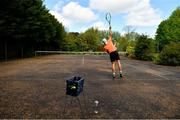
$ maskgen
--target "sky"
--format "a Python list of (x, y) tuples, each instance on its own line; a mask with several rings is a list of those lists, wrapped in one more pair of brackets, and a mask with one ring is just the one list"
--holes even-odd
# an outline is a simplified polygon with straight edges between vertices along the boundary
[(105, 18), (106, 14), (109, 13), (111, 14), (111, 23), (112, 29), (113, 31), (117, 31), (124, 35), (125, 31), (126, 33), (125, 26), (133, 26), (134, 29), (135, 27), (135, 32), (146, 34), (152, 37), (154, 37), (157, 28), (161, 21), (166, 20), (177, 7), (180, 6), (180, 0), (44, 0), (44, 4), (51, 14), (54, 15), (57, 20), (63, 24), (68, 32), (83, 32), (89, 28), (92, 27), (97, 28), (100, 30), (108, 30), (108, 23)]

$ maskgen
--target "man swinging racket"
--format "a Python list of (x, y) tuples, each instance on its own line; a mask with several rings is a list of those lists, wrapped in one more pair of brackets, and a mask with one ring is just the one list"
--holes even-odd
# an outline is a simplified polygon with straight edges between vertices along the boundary
[(104, 50), (110, 55), (110, 59), (112, 64), (112, 72), (113, 80), (116, 76), (115, 71), (115, 65), (117, 62), (119, 73), (120, 78), (122, 78), (122, 66), (121, 66), (119, 54), (118, 54), (116, 46), (113, 44), (112, 38), (112, 34), (110, 22), (111, 18), (110, 13), (106, 14), (106, 20), (108, 21), (109, 25), (109, 37), (107, 41), (104, 37), (103, 41), (104, 45)]

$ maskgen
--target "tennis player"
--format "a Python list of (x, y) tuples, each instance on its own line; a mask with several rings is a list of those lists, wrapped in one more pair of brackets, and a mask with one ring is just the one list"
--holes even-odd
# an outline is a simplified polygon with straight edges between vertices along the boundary
[(116, 78), (115, 67), (115, 63), (117, 63), (119, 71), (119, 75), (121, 79), (122, 77), (122, 66), (121, 66), (119, 54), (118, 54), (116, 46), (113, 44), (112, 39), (112, 33), (111, 28), (110, 26), (109, 33), (109, 37), (107, 41), (105, 38), (102, 40), (104, 44), (104, 50), (110, 55), (110, 59), (112, 64), (112, 75), (113, 79)]

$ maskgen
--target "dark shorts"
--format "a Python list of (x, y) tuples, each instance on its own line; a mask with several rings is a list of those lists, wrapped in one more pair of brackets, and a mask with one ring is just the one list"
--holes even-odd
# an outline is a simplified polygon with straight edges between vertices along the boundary
[(120, 59), (119, 55), (117, 51), (112, 52), (110, 54), (110, 58), (111, 62), (113, 62), (117, 60), (121, 60)]

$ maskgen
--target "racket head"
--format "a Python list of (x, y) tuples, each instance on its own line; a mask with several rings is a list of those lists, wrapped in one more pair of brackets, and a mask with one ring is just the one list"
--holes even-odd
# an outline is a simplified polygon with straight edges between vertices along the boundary
[(108, 11), (108, 13), (106, 13), (106, 19), (110, 26), (111, 22), (111, 15)]

